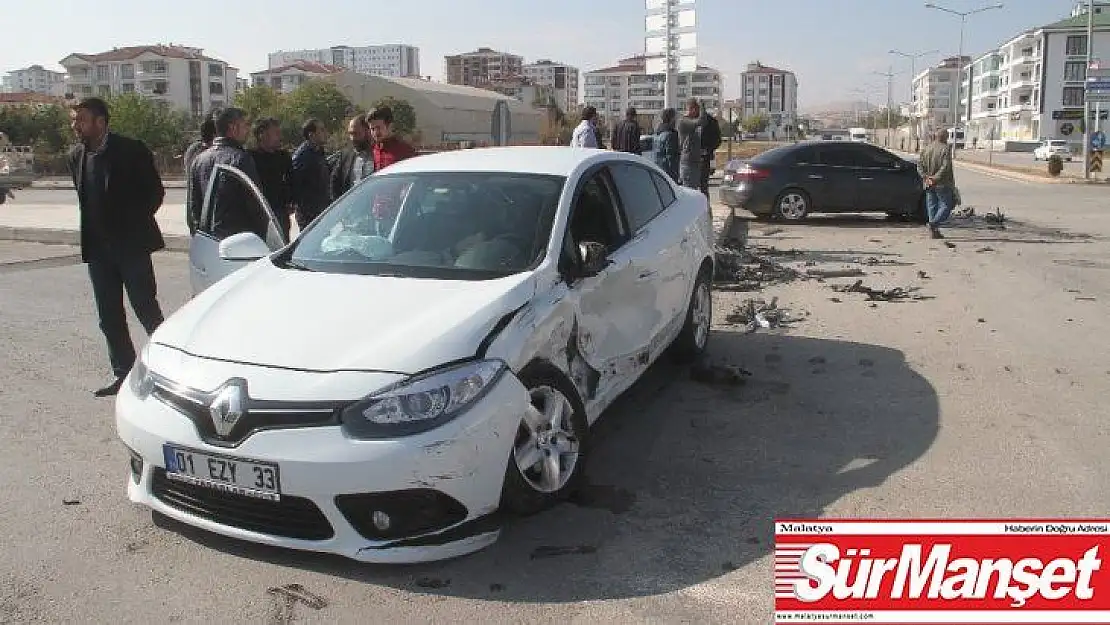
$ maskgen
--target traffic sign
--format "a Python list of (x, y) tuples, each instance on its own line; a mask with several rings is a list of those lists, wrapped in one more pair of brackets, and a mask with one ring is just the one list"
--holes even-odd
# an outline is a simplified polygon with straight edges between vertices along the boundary
[(1101, 150), (1097, 150), (1090, 153), (1090, 172), (1102, 172), (1102, 158), (1103, 154)]
[(1101, 131), (1097, 131), (1091, 134), (1091, 149), (1097, 152), (1101, 152), (1104, 148), (1106, 143), (1106, 135)]

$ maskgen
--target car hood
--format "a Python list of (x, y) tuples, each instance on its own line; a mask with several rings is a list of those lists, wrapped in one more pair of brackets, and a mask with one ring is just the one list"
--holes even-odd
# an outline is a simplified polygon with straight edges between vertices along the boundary
[(319, 273), (280, 269), (265, 259), (213, 285), (166, 320), (150, 340), (199, 357), (300, 370), (321, 371), (356, 370), (412, 374), (453, 361), (475, 356), (481, 342), (503, 316), (526, 304), (534, 294), (533, 277), (528, 273), (487, 281), (439, 280)]

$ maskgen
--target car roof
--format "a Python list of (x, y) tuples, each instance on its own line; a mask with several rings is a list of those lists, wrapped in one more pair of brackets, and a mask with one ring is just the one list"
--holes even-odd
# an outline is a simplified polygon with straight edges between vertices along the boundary
[(511, 146), (452, 150), (423, 155), (395, 163), (382, 173), (402, 173), (469, 171), (522, 173), (568, 177), (581, 168), (590, 166), (596, 162), (637, 159), (634, 155), (606, 150), (557, 146)]

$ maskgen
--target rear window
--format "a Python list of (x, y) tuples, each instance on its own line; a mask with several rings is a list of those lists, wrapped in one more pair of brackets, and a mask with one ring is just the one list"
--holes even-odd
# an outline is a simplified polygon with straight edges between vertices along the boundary
[[(811, 146), (801, 146), (792, 145), (778, 147), (764, 152), (755, 157), (750, 161), (754, 164), (783, 164), (790, 165), (799, 162), (813, 162), (815, 151)], [(802, 157), (802, 161), (797, 160)]]

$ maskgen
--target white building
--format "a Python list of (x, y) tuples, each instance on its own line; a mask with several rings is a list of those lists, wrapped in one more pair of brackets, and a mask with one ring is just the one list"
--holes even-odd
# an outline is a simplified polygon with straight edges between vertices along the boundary
[(556, 105), (564, 112), (576, 110), (579, 100), (579, 88), (580, 74), (578, 68), (548, 60), (540, 60), (535, 63), (524, 65), (522, 70), (525, 77), (531, 80), (534, 84), (552, 89)]
[[(957, 78), (961, 64), (958, 57), (947, 58), (936, 66), (928, 68), (915, 76), (912, 83), (913, 100), (910, 106), (910, 117), (915, 124), (918, 138), (925, 137), (943, 128), (950, 128), (954, 125), (957, 111), (956, 94)], [(964, 56), (962, 65), (969, 65), (972, 58)]]
[(502, 78), (492, 80), (480, 88), (503, 94), (532, 107), (542, 108), (550, 105), (555, 102), (555, 90), (550, 86), (539, 84), (524, 76)]
[(298, 61), (303, 61), (345, 68), (367, 75), (402, 77), (420, 77), (419, 48), (404, 44), (388, 44), (358, 47), (342, 46), (310, 50), (278, 51), (268, 54), (268, 69), (274, 69), (291, 65)]
[[(1070, 16), (1072, 17), (1086, 16), (1088, 9), (1088, 1), (1084, 0), (1077, 2)], [(1110, 0), (1096, 0), (1093, 2), (1094, 8), (1094, 13), (1098, 15), (1104, 12), (1110, 12)]]
[[(600, 115), (610, 122), (622, 119), (627, 108), (634, 107), (640, 115), (658, 116), (664, 109), (664, 74), (646, 74), (646, 57), (641, 55), (621, 60), (618, 65), (586, 72), (585, 77), (585, 104), (595, 107)], [(684, 109), (683, 102), (691, 97), (701, 100), (710, 112), (718, 112), (721, 106), (721, 77), (718, 71), (709, 67), (699, 66), (696, 72), (685, 72), (677, 74), (675, 81), (675, 96), (669, 107)]]
[(120, 93), (134, 92), (166, 102), (172, 107), (197, 116), (204, 115), (216, 106), (225, 106), (231, 102), (238, 84), (238, 69), (230, 66), (224, 61), (204, 55), (202, 49), (170, 44), (127, 47), (97, 54), (72, 53), (59, 62), (67, 71), (65, 85), (66, 94), (78, 98), (93, 96), (104, 97)]
[(797, 121), (798, 95), (798, 84), (795, 74), (789, 71), (766, 66), (759, 62), (748, 64), (746, 71), (741, 74), (741, 98), (744, 118), (759, 115), (766, 116), (770, 122), (766, 132), (773, 138), (785, 137), (795, 130)]
[[(1045, 138), (1081, 141), (1087, 65), (1087, 15), (1085, 10), (1073, 12), (1073, 17), (1019, 34), (999, 47), (980, 56), (964, 72), (962, 105), (967, 125), (967, 138), (981, 144), (986, 141), (1035, 141)], [(1095, 7), (1092, 58), (1110, 61), (1110, 9), (1110, 3), (1101, 3)], [(1108, 113), (1104, 110), (1100, 115), (1104, 121)], [(1110, 109), (1110, 103), (1101, 108)]]
[(34, 65), (29, 67), (8, 72), (4, 77), (2, 83), (2, 91), (6, 93), (14, 93), (31, 92), (54, 96), (62, 96), (65, 92), (65, 73), (48, 70), (40, 65)]
[(268, 86), (280, 93), (289, 93), (309, 80), (320, 78), (347, 71), (345, 68), (306, 61), (295, 61), (291, 64), (257, 72), (250, 73), (252, 86)]

